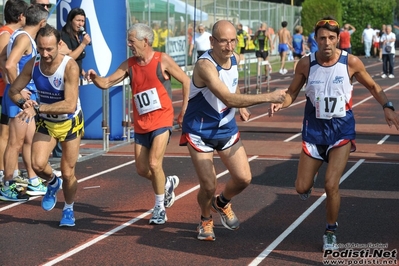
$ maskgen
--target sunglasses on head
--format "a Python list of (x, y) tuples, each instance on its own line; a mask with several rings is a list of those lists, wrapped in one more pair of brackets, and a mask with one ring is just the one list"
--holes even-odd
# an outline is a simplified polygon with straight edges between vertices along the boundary
[(321, 27), (328, 23), (331, 26), (335, 27), (339, 27), (339, 23), (337, 21), (333, 20), (321, 20), (316, 23), (316, 27)]
[(38, 4), (40, 5), (44, 8), (47, 8), (45, 7), (50, 8), (52, 7), (52, 4), (50, 3), (48, 4)]

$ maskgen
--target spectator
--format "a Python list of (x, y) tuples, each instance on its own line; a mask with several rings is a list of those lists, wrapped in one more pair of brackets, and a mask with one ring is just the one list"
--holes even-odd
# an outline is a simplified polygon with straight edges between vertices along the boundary
[(379, 47), (380, 45), (379, 54), (379, 61), (382, 61), (382, 53), (383, 49), (382, 48), (383, 44), (381, 40), (382, 34), (383, 36), (386, 32), (386, 26), (387, 25), (383, 24), (379, 33), (380, 39), (380, 43)]
[(261, 23), (259, 30), (255, 33), (254, 38), (255, 49), (255, 53), (258, 63), (257, 72), (258, 78), (260, 77), (261, 73), (261, 62), (265, 60), (264, 69), (265, 73), (265, 77), (270, 79), (270, 74), (272, 70), (271, 64), (269, 63), (268, 59), (270, 54), (274, 47), (271, 41), (271, 37), (269, 29), (268, 31), (267, 23)]
[(158, 34), (159, 42), (159, 51), (164, 52), (166, 51), (166, 45), (167, 39), (168, 37), (172, 37), (173, 35), (172, 31), (168, 28), (168, 23), (166, 20), (162, 22), (162, 26), (160, 30), (159, 28)]
[(339, 48), (346, 51), (350, 54), (352, 53), (351, 46), (351, 36), (356, 30), (356, 28), (355, 27), (348, 23), (346, 23), (343, 28), (343, 29), (340, 33)]
[(208, 50), (211, 48), (209, 37), (211, 36), (211, 34), (205, 31), (205, 28), (203, 24), (198, 25), (198, 32), (195, 33), (190, 46), (189, 52), (189, 56), (192, 56), (192, 53), (195, 46), (197, 53), (197, 58), (198, 58)]
[(318, 46), (316, 41), (315, 38), (315, 33), (313, 28), (313, 31), (309, 34), (308, 39), (308, 46), (311, 54), (312, 53), (313, 53), (317, 51), (318, 50)]
[(376, 28), (374, 29), (373, 42), (373, 58), (375, 58), (379, 55), (380, 49), (380, 30)]
[(285, 68), (285, 63), (289, 52), (292, 48), (291, 43), (292, 43), (292, 39), (291, 34), (287, 28), (288, 23), (286, 22), (288, 21), (283, 21), (281, 24), (282, 28), (277, 32), (278, 41), (279, 39), (278, 51), (280, 55), (280, 59), (281, 63), (279, 73), (283, 75), (284, 75), (288, 72)]
[(159, 33), (158, 35), (159, 29), (159, 24), (155, 22), (152, 24), (152, 28), (154, 35), (153, 47), (154, 51), (158, 51), (160, 50), (159, 47)]
[(78, 64), (80, 77), (85, 77), (85, 72), (82, 67), (82, 62), (86, 55), (85, 48), (91, 43), (91, 39), (88, 33), (83, 34), (83, 32), (86, 32), (85, 26), (86, 22), (86, 15), (83, 9), (79, 8), (73, 8), (68, 14), (66, 22), (61, 31), (61, 38), (66, 44), (71, 51), (68, 55), (74, 59)]
[(371, 24), (367, 24), (367, 26), (363, 31), (361, 39), (361, 43), (363, 43), (364, 44), (365, 58), (370, 58), (370, 53), (372, 45), (373, 39), (374, 33), (375, 35), (374, 29), (371, 28)]
[[(245, 59), (245, 53), (248, 48), (249, 42), (251, 38), (248, 32), (246, 32), (243, 28), (243, 26), (240, 22), (237, 26), (237, 37), (238, 41), (236, 51), (239, 54), (240, 58), (240, 63), (243, 63)], [(239, 70), (242, 70), (242, 67), (240, 67)]]
[(293, 69), (294, 67), (294, 74), (298, 62), (300, 58), (305, 55), (305, 39), (303, 35), (302, 36), (303, 30), (302, 26), (298, 25), (295, 28), (295, 35), (294, 33), (292, 40), (293, 38), (292, 44), (293, 50), (294, 64)]
[(390, 78), (394, 78), (394, 65), (395, 47), (396, 35), (392, 31), (392, 26), (387, 24), (386, 29), (386, 33), (382, 34), (381, 41), (383, 45), (382, 48), (382, 59), (383, 73), (380, 77), (385, 78), (388, 76)]

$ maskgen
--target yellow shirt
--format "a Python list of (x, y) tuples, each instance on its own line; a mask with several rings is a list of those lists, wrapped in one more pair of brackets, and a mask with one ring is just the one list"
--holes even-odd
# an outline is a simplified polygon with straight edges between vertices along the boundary
[(153, 29), (154, 37), (153, 43), (152, 46), (154, 48), (158, 48), (159, 46), (159, 40), (158, 33), (157, 31)]

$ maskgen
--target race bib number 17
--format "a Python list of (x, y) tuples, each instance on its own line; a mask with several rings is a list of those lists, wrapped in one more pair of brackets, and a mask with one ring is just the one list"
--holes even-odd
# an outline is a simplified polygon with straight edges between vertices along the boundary
[(344, 96), (332, 97), (318, 97), (320, 96), (316, 97), (315, 105), (316, 111), (316, 118), (323, 119), (331, 119), (334, 117), (345, 117), (346, 115), (345, 102)]
[(148, 90), (138, 93), (134, 95), (134, 99), (136, 107), (137, 110), (140, 115), (148, 113), (156, 110), (161, 109), (161, 105), (159, 97), (156, 88), (153, 88)]

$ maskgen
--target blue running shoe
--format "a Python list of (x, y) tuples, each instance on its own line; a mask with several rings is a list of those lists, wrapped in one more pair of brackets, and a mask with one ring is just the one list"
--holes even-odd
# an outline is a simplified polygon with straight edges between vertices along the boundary
[(41, 204), (43, 209), (47, 211), (49, 211), (53, 209), (57, 201), (57, 193), (60, 189), (62, 185), (62, 179), (57, 177), (57, 186), (55, 187), (53, 187), (49, 184), (47, 187), (47, 191), (43, 198), (42, 197), (42, 202)]
[(29, 195), (25, 194), (24, 192), (24, 188), (19, 186), (15, 183), (11, 183), (8, 187), (4, 186), (0, 188), (0, 199), (6, 201), (15, 201), (13, 202), (25, 201), (29, 200)]
[(47, 187), (44, 185), (43, 184), (40, 178), (38, 178), (39, 182), (39, 185), (35, 186), (33, 186), (30, 182), (28, 185), (26, 193), (27, 194), (31, 196), (38, 196), (45, 195), (47, 191)]
[(59, 226), (62, 227), (64, 226), (71, 227), (75, 226), (75, 222), (74, 211), (72, 209), (68, 208), (64, 210), (63, 209), (62, 215), (63, 213), (62, 218)]

